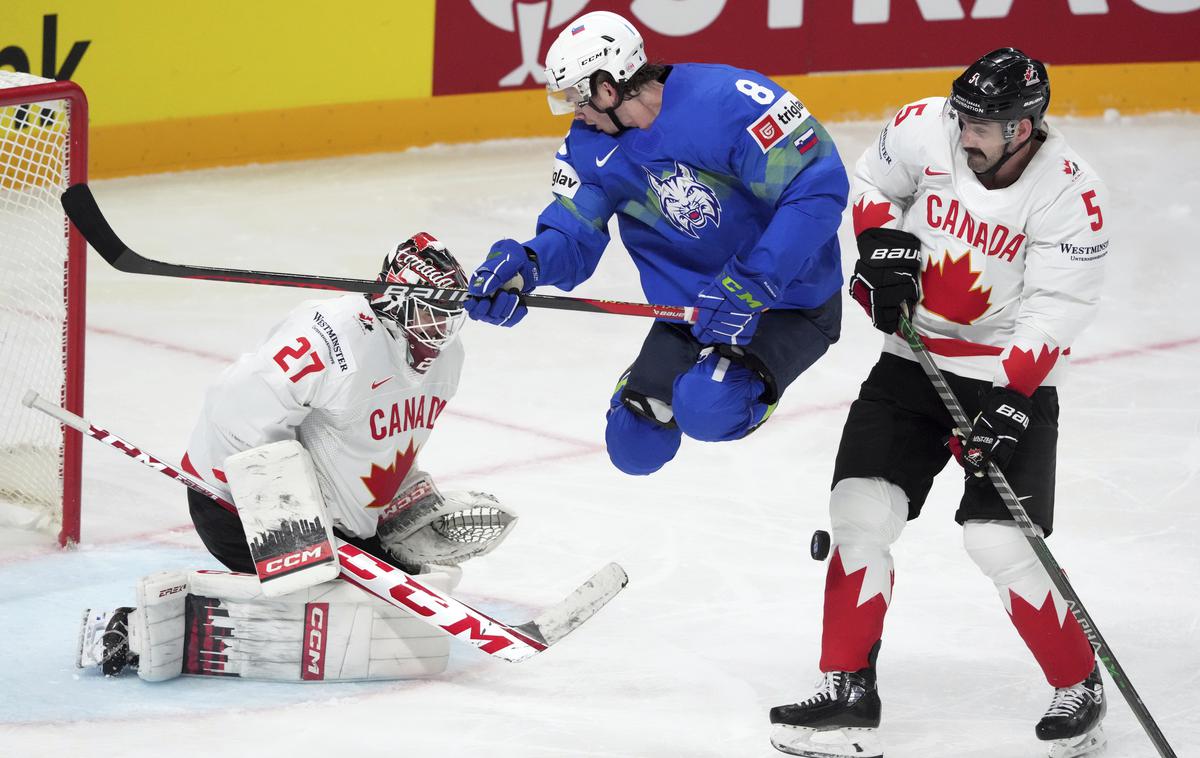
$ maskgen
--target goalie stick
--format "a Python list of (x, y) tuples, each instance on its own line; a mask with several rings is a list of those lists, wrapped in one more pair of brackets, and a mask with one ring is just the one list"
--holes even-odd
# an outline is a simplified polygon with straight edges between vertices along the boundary
[[(988, 477), (1016, 523), (1031, 546), (1101, 661), (1158, 752), (1164, 758), (1176, 758), (1176, 755), (1116, 658), (1112, 649), (1104, 639), (1042, 537), (1038, 532), (1005, 476), (994, 462), (988, 462)], [(911, 322), (907, 304), (901, 304), (900, 330), (944, 404), (958, 430), (969, 431), (973, 425)]]
[[(609, 563), (558, 603), (544, 610), (535, 619), (516, 625), (506, 624), (422, 582), (391, 564), (352, 545), (335, 538), (340, 568), (340, 578), (460, 640), (494, 657), (513, 662), (523, 661), (549, 648), (586, 621), (626, 586), (629, 577), (617, 563)], [(232, 509), (232, 505), (205, 484), (89, 421), (44, 400), (31, 390), (22, 399), (23, 404), (51, 416), (63, 424), (120, 451), (141, 463)]]
[[(462, 302), (468, 298), (468, 291), (369, 280), (222, 268), (169, 263), (147, 258), (128, 247), (115, 233), (101, 211), (87, 184), (74, 184), (63, 193), (61, 202), (67, 216), (87, 241), (110, 265), (123, 272), (170, 277), (284, 286), (370, 294), (384, 294), (396, 297), (418, 295), (431, 301), (447, 304)], [(520, 300), (528, 307), (659, 318), (692, 323), (696, 320), (695, 307), (661, 305), (552, 295), (520, 294)]]

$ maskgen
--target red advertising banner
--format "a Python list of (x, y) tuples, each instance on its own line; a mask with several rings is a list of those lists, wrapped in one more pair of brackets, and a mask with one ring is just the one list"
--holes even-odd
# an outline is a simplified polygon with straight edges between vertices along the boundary
[(1200, 0), (808, 0), (466, 0), (438, 0), (435, 27), (433, 95), (456, 94), (542, 86), (544, 53), (565, 24), (584, 12), (607, 9), (624, 15), (644, 34), (650, 61), (720, 62), (778, 75), (846, 71), (963, 66), (991, 49), (1009, 44), (1051, 64), (1200, 61)]

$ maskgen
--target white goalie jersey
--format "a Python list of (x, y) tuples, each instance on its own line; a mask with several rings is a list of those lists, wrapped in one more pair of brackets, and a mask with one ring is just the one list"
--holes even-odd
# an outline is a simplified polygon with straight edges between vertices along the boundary
[(203, 410), (183, 460), (183, 468), (228, 498), (230, 494), (222, 467), (228, 456), (272, 442), (296, 438), (311, 455), (321, 492), (334, 525), (348, 534), (365, 538), (375, 534), (378, 517), (400, 489), (446, 405), (457, 389), (463, 362), (463, 349), (460, 340), (451, 341), (424, 375), (409, 368), (406, 340), (393, 337), (360, 294), (303, 304), (277, 325), (256, 352), (245, 354), (224, 372), (206, 394)]
[[(897, 228), (913, 234), (922, 242), (921, 298), (913, 323), (943, 369), (968, 378), (985, 380), (1030, 394), (1039, 386), (1057, 384), (1074, 340), (1093, 318), (1098, 305), (1109, 243), (1105, 215), (1109, 209), (1106, 189), (1094, 171), (1067, 144), (1060, 132), (1050, 125), (1045, 141), (1013, 186), (988, 191), (973, 174), (958, 143), (959, 126), (952, 110), (945, 107), (945, 98), (928, 98), (904, 106), (884, 127), (878, 139), (857, 162), (852, 193), (855, 234), (872, 227)], [(907, 343), (896, 334), (885, 337), (884, 351), (914, 360)]]

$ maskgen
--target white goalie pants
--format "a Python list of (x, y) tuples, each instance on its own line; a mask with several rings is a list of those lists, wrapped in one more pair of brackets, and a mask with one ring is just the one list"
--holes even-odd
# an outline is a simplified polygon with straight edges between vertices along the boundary
[[(439, 674), (446, 668), (449, 652), (449, 637), (411, 614), (388, 604), (343, 581), (328, 582), (282, 596), (266, 599), (256, 576), (216, 571), (169, 572), (146, 575), (137, 586), (138, 606), (129, 619), (130, 649), (139, 656), (138, 675), (148, 681), (167, 680), (181, 675), (218, 676), (281, 681), (340, 681), (417, 678)], [(421, 575), (421, 581), (448, 593), (461, 575), (455, 568)]]

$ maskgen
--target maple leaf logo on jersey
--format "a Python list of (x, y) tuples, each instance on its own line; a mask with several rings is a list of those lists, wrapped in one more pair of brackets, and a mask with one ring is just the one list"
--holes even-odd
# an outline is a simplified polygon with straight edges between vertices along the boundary
[(1008, 378), (1008, 387), (1029, 396), (1040, 386), (1055, 364), (1060, 354), (1060, 349), (1056, 346), (1052, 351), (1047, 344), (1042, 346), (1036, 358), (1031, 350), (1024, 350), (1014, 346), (1009, 356), (1002, 361), (1002, 365)]
[(953, 322), (966, 325), (972, 323), (986, 313), (990, 305), (991, 288), (982, 289), (978, 283), (981, 272), (972, 271), (970, 264), (970, 252), (966, 251), (957, 259), (952, 259), (948, 250), (940, 263), (934, 263), (931, 259), (921, 275), (922, 307), (927, 310)]
[(698, 180), (688, 166), (675, 162), (675, 172), (661, 179), (648, 169), (643, 167), (652, 189), (658, 197), (661, 213), (672, 225), (693, 238), (699, 238), (698, 230), (704, 228), (710, 219), (714, 227), (719, 227), (721, 208), (717, 195), (712, 189)]
[(388, 505), (394, 497), (400, 486), (414, 464), (417, 450), (410, 439), (407, 449), (403, 451), (396, 451), (394, 463), (384, 468), (372, 463), (369, 476), (360, 477), (373, 497), (372, 501), (364, 507), (371, 508), (382, 507)]
[(877, 203), (867, 201), (865, 195), (853, 208), (852, 214), (855, 237), (865, 229), (881, 227), (895, 218), (891, 211), (891, 204), (885, 201)]

